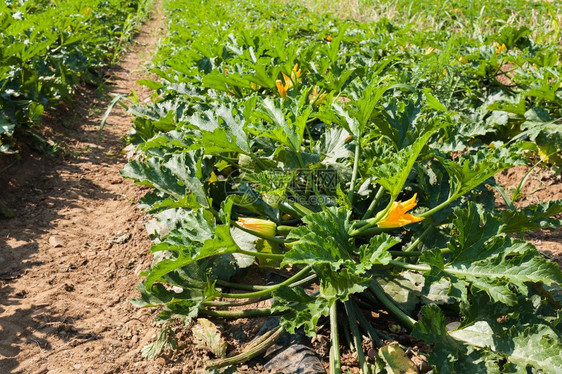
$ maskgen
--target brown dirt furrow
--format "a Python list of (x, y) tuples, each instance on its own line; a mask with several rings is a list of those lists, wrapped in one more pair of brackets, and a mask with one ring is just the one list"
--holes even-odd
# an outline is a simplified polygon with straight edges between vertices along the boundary
[[(515, 208), (520, 209), (544, 202), (562, 200), (562, 177), (553, 173), (550, 169), (538, 168), (532, 169), (527, 166), (518, 166), (501, 172), (495, 177), (499, 184), (503, 186), (508, 196), (513, 196), (513, 191), (517, 189), (520, 183), (525, 177), (529, 173), (527, 180), (522, 185), (520, 197), (514, 203)], [(555, 230), (536, 230), (525, 234), (525, 239), (533, 244), (542, 253), (548, 258), (557, 263), (562, 269), (562, 227)], [(503, 206), (503, 201), (498, 195), (497, 203)]]
[(134, 296), (139, 274), (150, 262), (148, 251), (150, 244), (144, 229), (144, 216), (136, 207), (136, 199), (142, 195), (142, 188), (122, 179), (117, 171), (125, 165), (123, 137), (131, 127), (131, 117), (117, 105), (108, 120), (101, 141), (97, 142), (99, 124), (113, 94), (127, 94), (134, 90), (142, 100), (150, 94), (135, 82), (148, 76), (144, 63), (149, 60), (162, 33), (163, 19), (160, 7), (156, 6), (152, 16), (141, 29), (121, 63), (109, 71), (104, 96), (98, 88), (78, 88), (74, 102), (60, 106), (46, 115), (43, 136), (53, 140), (64, 150), (65, 158), (42, 156), (29, 152), (0, 174), (1, 199), (15, 214), (14, 218), (0, 221), (0, 373), (164, 373), (163, 361), (145, 361), (139, 355), (140, 348), (153, 340), (155, 332), (153, 311), (135, 309), (128, 300)]

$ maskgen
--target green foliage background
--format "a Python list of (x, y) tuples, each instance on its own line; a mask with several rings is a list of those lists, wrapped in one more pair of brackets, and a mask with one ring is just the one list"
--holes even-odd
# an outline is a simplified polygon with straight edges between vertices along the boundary
[(34, 124), (39, 123), (44, 110), (50, 106), (64, 100), (70, 99), (77, 85), (82, 83), (100, 83), (99, 68), (112, 62), (133, 30), (135, 23), (142, 19), (151, 2), (146, 0), (95, 0), (91, 1), (73, 0), (30, 0), (26, 1), (4, 1), (0, 3), (0, 154), (18, 151), (13, 146), (13, 133), (24, 133)]

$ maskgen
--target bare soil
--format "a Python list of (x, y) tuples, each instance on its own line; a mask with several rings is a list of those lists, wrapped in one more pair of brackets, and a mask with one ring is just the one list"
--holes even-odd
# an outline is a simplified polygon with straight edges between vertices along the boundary
[[(504, 187), (507, 193), (511, 196), (514, 190), (517, 189), (521, 182), (529, 172), (527, 180), (523, 184), (521, 190), (521, 198), (514, 200), (514, 206), (519, 209), (543, 202), (558, 200), (562, 199), (562, 176), (555, 174), (551, 169), (539, 168), (532, 169), (527, 166), (520, 166), (503, 171), (495, 177), (498, 183)], [(535, 245), (537, 249), (547, 257), (556, 262), (562, 269), (562, 228), (553, 231), (549, 230), (539, 230), (531, 232), (525, 234), (525, 239)], [(502, 203), (498, 197), (498, 203)]]
[[(135, 297), (139, 273), (151, 264), (150, 243), (144, 227), (146, 216), (136, 208), (136, 202), (144, 193), (143, 188), (122, 179), (118, 172), (126, 162), (123, 139), (131, 125), (131, 117), (117, 105), (108, 119), (100, 141), (97, 141), (99, 125), (113, 94), (127, 94), (134, 90), (142, 101), (147, 99), (151, 93), (136, 84), (137, 80), (148, 76), (144, 63), (149, 60), (163, 31), (163, 13), (157, 5), (152, 17), (141, 29), (133, 45), (120, 64), (108, 72), (109, 80), (104, 92), (98, 88), (79, 88), (74, 103), (62, 105), (48, 114), (42, 135), (55, 141), (64, 151), (65, 158), (41, 156), (29, 151), (15, 163), (0, 167), (0, 197), (16, 217), (0, 222), (0, 373), (191, 373), (210, 357), (191, 343), (191, 335), (187, 330), (178, 328), (181, 350), (168, 356), (154, 360), (144, 360), (140, 354), (141, 348), (155, 339), (158, 328), (154, 325), (155, 311), (134, 308), (128, 300)], [(538, 202), (562, 198), (562, 181), (550, 172), (536, 168), (523, 189), (523, 197), (515, 204), (520, 207)], [(562, 230), (554, 232), (538, 231), (526, 236), (546, 255), (562, 265)], [(233, 323), (222, 323), (218, 326), (229, 336), (229, 350), (253, 338), (258, 326), (244, 320)], [(528, 169), (515, 167), (501, 174), (497, 178), (508, 190), (515, 188)], [(327, 356), (326, 337), (314, 341), (317, 351)], [(256, 372), (256, 367), (245, 366), (239, 372)], [(348, 365), (355, 364), (355, 358), (351, 357)]]

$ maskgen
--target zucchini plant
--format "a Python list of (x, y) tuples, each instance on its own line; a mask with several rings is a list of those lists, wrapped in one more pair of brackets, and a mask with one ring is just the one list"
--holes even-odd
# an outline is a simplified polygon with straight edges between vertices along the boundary
[[(156, 91), (153, 104), (130, 106), (136, 122), (129, 140), (137, 145), (137, 157), (124, 168), (121, 174), (153, 189), (139, 203), (153, 216), (148, 228), (155, 240), (153, 265), (144, 272), (135, 306), (161, 308), (158, 320), (164, 327), (162, 338), (171, 338), (167, 324), (178, 318), (188, 323), (197, 318), (260, 318), (279, 315), (280, 325), (260, 337), (239, 354), (206, 362), (209, 369), (235, 365), (262, 353), (282, 335), (302, 329), (309, 337), (326, 328), (331, 335), (330, 372), (341, 372), (341, 348), (346, 345), (355, 353), (362, 373), (394, 369), (388, 356), (405, 356), (401, 348), (387, 346), (390, 334), (372, 312), (383, 311), (400, 327), (393, 332), (408, 335), (430, 348), (429, 362), (437, 372), (556, 372), (562, 370), (560, 334), (559, 291), (562, 275), (557, 265), (544, 257), (523, 237), (526, 230), (560, 228), (561, 201), (546, 202), (520, 210), (512, 206), (506, 211), (497, 204), (494, 174), (517, 165), (524, 165), (535, 157), (534, 137), (519, 120), (510, 133), (486, 129), (491, 116), (484, 100), (474, 95), (486, 78), (458, 79), (466, 70), (450, 81), (439, 59), (428, 61), (422, 46), (429, 36), (396, 29), (386, 22), (371, 24), (335, 20), (294, 6), (267, 5), (252, 1), (196, 2), (188, 0), (166, 1), (169, 35), (154, 61), (159, 80), (141, 82)], [(257, 275), (249, 285), (240, 280), (243, 274), (258, 274), (258, 268), (275, 268), (285, 279), (274, 284), (261, 284)], [(465, 48), (438, 32), (431, 35), (436, 43), (458, 50)], [(474, 54), (496, 53), (496, 47), (472, 40)], [(544, 116), (543, 126), (532, 130), (545, 135), (559, 133)], [(367, 340), (380, 350), (375, 359), (362, 352)], [(549, 103), (538, 111), (557, 116)]]

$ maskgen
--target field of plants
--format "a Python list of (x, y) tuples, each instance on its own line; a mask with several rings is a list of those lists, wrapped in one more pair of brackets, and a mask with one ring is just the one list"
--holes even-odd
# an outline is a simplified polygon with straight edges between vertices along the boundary
[(114, 62), (119, 55), (122, 46), (130, 37), (136, 24), (142, 20), (151, 1), (143, 0), (122, 1), (118, 0), (95, 0), (91, 1), (71, 0), (43, 0), (11, 1), (0, 2), (0, 155), (17, 151), (19, 147), (14, 147), (14, 133), (16, 138), (26, 136), (43, 141), (33, 130), (33, 126), (39, 124), (44, 110), (63, 100), (70, 100), (77, 85), (90, 83), (99, 84), (103, 78), (100, 74), (100, 68)]
[[(290, 3), (267, 4), (253, 0), (235, 1), (167, 0), (164, 4), (168, 19), (168, 35), (153, 62), (158, 79), (141, 82), (154, 91), (152, 103), (131, 105), (135, 120), (129, 141), (137, 146), (137, 155), (121, 174), (153, 189), (140, 202), (153, 218), (147, 228), (153, 236), (154, 264), (144, 272), (137, 307), (159, 307), (158, 323), (163, 327), (157, 341), (143, 350), (149, 358), (176, 346), (177, 319), (188, 325), (202, 316), (208, 352), (214, 358), (204, 364), (212, 370), (239, 364), (262, 353), (284, 334), (300, 331), (311, 337), (321, 333), (330, 334), (329, 372), (340, 373), (342, 356), (351, 353), (360, 372), (417, 372), (409, 356), (427, 355), (429, 366), (439, 373), (562, 373), (560, 307), (561, 269), (524, 240), (526, 231), (561, 227), (562, 201), (548, 201), (518, 209), (515, 204), (524, 181), (513, 191), (503, 189), (493, 178), (500, 171), (520, 165), (560, 172), (562, 147), (562, 82), (559, 11), (554, 2), (517, 2), (518, 9), (508, 13), (506, 1), (490, 7), (476, 1), (434, 3), (402, 1), (393, 3), (393, 14), (380, 12), (369, 22), (344, 20)], [(279, 324), (236, 352), (227, 352), (212, 320), (278, 317)], [(385, 4), (336, 1), (357, 5), (361, 15)], [(275, 283), (263, 275), (270, 271), (278, 275)]]
[[(525, 200), (524, 189), (535, 174), (549, 175), (555, 186), (562, 186), (562, 57), (560, 1), (406, 0), (164, 0), (155, 4), (165, 12), (167, 36), (142, 39), (160, 43), (150, 66), (151, 78), (138, 81), (151, 99), (136, 92), (121, 100), (133, 85), (126, 81), (148, 56), (139, 51), (119, 77), (125, 77), (101, 122), (101, 132), (118, 99), (133, 117), (132, 128), (127, 137), (129, 160), (120, 175), (144, 187), (123, 183), (116, 170), (124, 165), (114, 150), (125, 130), (115, 129), (106, 148), (93, 140), (98, 130), (76, 104), (73, 127), (87, 132), (65, 165), (47, 172), (38, 166), (37, 177), (5, 178), (8, 200), (23, 199), (12, 222), (38, 222), (44, 226), (1, 231), (0, 264), (10, 261), (0, 273), (0, 333), (14, 332), (0, 346), (0, 372), (51, 364), (46, 354), (79, 372), (169, 372), (162, 366), (138, 366), (162, 355), (167, 366), (181, 349), (200, 355), (178, 364), (185, 372), (196, 366), (208, 373), (267, 372), (263, 357), (289, 336), (300, 336), (329, 373), (562, 373), (562, 273), (559, 266), (529, 241), (532, 234), (562, 232), (562, 199)], [(74, 100), (78, 86), (104, 86), (104, 68), (116, 63), (132, 35), (153, 4), (152, 0), (10, 0), (0, 3), (0, 157), (19, 151), (27, 140), (45, 142), (38, 130), (46, 111), (57, 117), (57, 104)], [(145, 221), (151, 241), (151, 265), (134, 256), (136, 247), (148, 247), (134, 225)], [(148, 310), (154, 310), (158, 335), (134, 335), (135, 325), (149, 332)], [(524, 173), (507, 187), (498, 182), (498, 174), (517, 168)], [(135, 267), (142, 271), (138, 290), (132, 307), (122, 289), (133, 290)], [(230, 325), (253, 335), (244, 340), (231, 335)], [(148, 218), (128, 210), (136, 199)], [(141, 359), (129, 352), (148, 340)], [(55, 186), (57, 181), (71, 181), (68, 186)], [(78, 226), (99, 219), (83, 230)]]

